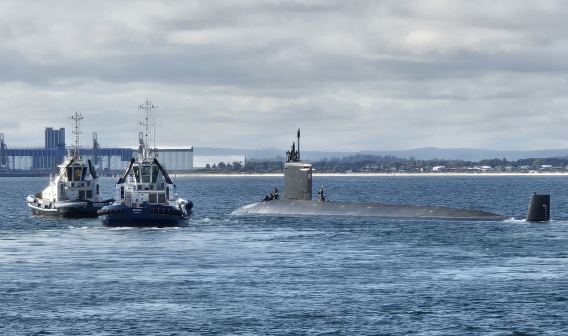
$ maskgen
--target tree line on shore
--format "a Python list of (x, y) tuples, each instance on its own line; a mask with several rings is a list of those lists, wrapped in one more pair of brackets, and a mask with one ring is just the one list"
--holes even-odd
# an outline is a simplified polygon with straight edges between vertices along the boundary
[[(335, 157), (311, 162), (315, 170), (319, 172), (335, 172), (339, 173), (360, 172), (430, 172), (434, 171), (457, 172), (478, 172), (483, 171), (506, 172), (545, 171), (566, 171), (568, 166), (568, 158), (529, 158), (510, 161), (505, 158), (500, 159), (496, 158), (477, 161), (434, 159), (426, 160), (418, 160), (414, 158), (401, 158), (389, 155), (383, 156), (358, 154), (345, 157)], [(237, 162), (229, 163), (219, 162), (218, 164), (208, 165), (200, 171), (226, 173), (234, 172), (249, 173), (263, 173), (282, 172), (284, 160), (249, 160), (244, 164)]]

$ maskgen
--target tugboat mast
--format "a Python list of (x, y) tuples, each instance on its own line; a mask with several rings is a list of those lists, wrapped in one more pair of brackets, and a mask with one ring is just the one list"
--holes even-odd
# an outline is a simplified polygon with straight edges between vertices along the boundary
[(70, 118), (75, 121), (75, 128), (72, 133), (75, 135), (75, 143), (73, 151), (73, 158), (77, 160), (80, 156), (79, 149), (79, 137), (81, 132), (79, 131), (80, 123), (80, 122), (83, 118), (83, 117), (80, 113), (76, 112), (75, 111), (75, 115)]
[(144, 127), (144, 132), (140, 138), (141, 144), (143, 148), (141, 152), (141, 159), (146, 159), (150, 157), (150, 155), (155, 158), (155, 149), (151, 147), (152, 142), (155, 148), (155, 123), (153, 114), (153, 110), (158, 108), (157, 106), (153, 105), (149, 99), (146, 99), (145, 103), (139, 106), (138, 110), (144, 111), (144, 121), (139, 123)]

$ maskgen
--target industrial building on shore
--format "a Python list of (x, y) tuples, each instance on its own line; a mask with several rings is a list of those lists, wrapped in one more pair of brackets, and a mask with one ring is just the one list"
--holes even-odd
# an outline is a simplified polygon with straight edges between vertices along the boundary
[[(44, 134), (45, 144), (43, 148), (10, 148), (5, 141), (4, 134), (0, 132), (0, 173), (28, 173), (34, 175), (43, 175), (56, 171), (57, 165), (61, 163), (66, 153), (65, 128), (55, 129), (47, 127)], [(91, 160), (100, 174), (115, 174), (123, 171), (127, 167), (129, 159), (137, 156), (137, 148), (101, 147), (98, 141), (97, 133), (93, 133), (92, 144), (89, 148), (85, 146), (80, 147), (80, 153), (83, 158)], [(193, 147), (189, 146), (170, 147), (157, 148), (159, 161), (171, 172), (188, 172), (193, 170)]]

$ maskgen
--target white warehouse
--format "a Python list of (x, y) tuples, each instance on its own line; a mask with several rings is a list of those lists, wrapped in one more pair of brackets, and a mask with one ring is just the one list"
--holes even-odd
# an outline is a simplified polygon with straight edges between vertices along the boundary
[(158, 160), (165, 166), (168, 171), (177, 172), (181, 172), (193, 170), (193, 147), (162, 147), (158, 149)]
[[(93, 162), (95, 162), (95, 167), (102, 172), (107, 171), (118, 171), (126, 169), (130, 158), (137, 158), (138, 154), (137, 149), (128, 149), (127, 153), (116, 153), (102, 148), (96, 153), (92, 150), (82, 152), (83, 159), (89, 159)], [(167, 170), (173, 172), (185, 172), (193, 170), (193, 147), (175, 146), (177, 147), (162, 147), (157, 150), (157, 157), (161, 164), (164, 165)]]

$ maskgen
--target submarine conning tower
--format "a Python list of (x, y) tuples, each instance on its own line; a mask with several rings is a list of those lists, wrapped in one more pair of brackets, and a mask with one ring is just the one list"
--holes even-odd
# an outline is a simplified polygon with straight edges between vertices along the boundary
[(284, 194), (283, 199), (288, 200), (312, 200), (312, 164), (308, 163), (302, 162), (300, 158), (300, 129), (298, 129), (297, 136), (297, 142), (298, 146), (296, 151), (295, 143), (292, 143), (291, 150), (286, 152), (287, 160), (284, 166)]

